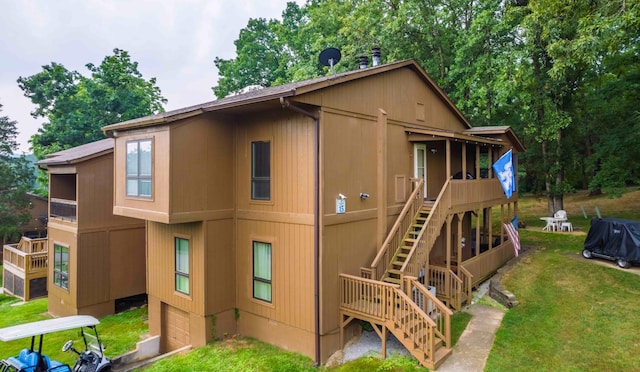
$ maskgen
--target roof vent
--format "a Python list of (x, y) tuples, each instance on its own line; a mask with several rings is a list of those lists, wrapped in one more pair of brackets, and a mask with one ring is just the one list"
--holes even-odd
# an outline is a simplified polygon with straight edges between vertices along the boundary
[(368, 57), (366, 56), (361, 56), (358, 58), (359, 62), (359, 68), (362, 69), (366, 69), (368, 66)]
[(381, 64), (381, 52), (380, 48), (377, 47), (372, 49), (372, 64), (373, 66), (377, 66)]

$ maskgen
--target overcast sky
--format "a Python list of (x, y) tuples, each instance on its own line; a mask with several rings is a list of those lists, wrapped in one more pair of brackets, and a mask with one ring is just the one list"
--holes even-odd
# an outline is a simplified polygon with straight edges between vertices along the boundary
[[(27, 77), (42, 71), (42, 66), (55, 62), (63, 64), (68, 70), (75, 70), (88, 77), (87, 63), (99, 65), (104, 57), (113, 54), (113, 48), (119, 48), (128, 51), (134, 61), (140, 62), (138, 68), (146, 80), (155, 77), (164, 97), (169, 100), (164, 109), (169, 110), (215, 100), (211, 87), (217, 83), (217, 70), (213, 63), (214, 57), (231, 58), (235, 56), (234, 40), (250, 18), (280, 18), (288, 0), (87, 0), (0, 0), (0, 102), (3, 106), (0, 114), (18, 122), (20, 148), (18, 153), (30, 152), (28, 141), (45, 120), (31, 118), (30, 113), (35, 107), (23, 94), (16, 82), (19, 76)], [(305, 0), (296, 0), (300, 5)]]

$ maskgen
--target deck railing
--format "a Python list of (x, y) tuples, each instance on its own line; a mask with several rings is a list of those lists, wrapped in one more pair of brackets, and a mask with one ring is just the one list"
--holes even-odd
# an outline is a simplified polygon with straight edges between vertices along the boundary
[(380, 280), (386, 271), (393, 255), (399, 246), (412, 223), (416, 215), (420, 210), (424, 203), (423, 193), (424, 181), (421, 179), (412, 179), (416, 184), (413, 191), (396, 220), (387, 237), (380, 248), (371, 266), (371, 279)]
[(473, 280), (473, 276), (468, 270), (461, 266), (458, 266), (458, 275), (462, 281), (462, 292), (468, 303), (470, 303), (472, 296)]
[(437, 295), (438, 297), (443, 299), (445, 303), (452, 307), (458, 311), (462, 309), (463, 293), (463, 288), (464, 284), (462, 279), (461, 279), (452, 271), (444, 267), (430, 265), (429, 268), (429, 284), (436, 287)]
[[(403, 337), (397, 337), (404, 345), (420, 351), (427, 360), (434, 360), (436, 336), (440, 337), (450, 348), (450, 319), (451, 311), (440, 305), (439, 310), (445, 319), (443, 324), (446, 330), (440, 331), (435, 321), (431, 318), (408, 296), (401, 289), (399, 285), (357, 277), (345, 274), (340, 274), (340, 306), (342, 311), (363, 315), (363, 319), (374, 319), (387, 325), (396, 336), (400, 330)], [(440, 302), (432, 297), (427, 291), (426, 296), (433, 301)], [(413, 277), (408, 285), (414, 286)]]
[(388, 307), (389, 299), (393, 297), (394, 289), (399, 288), (399, 285), (368, 279), (361, 278), (345, 274), (340, 274), (340, 307), (355, 312), (382, 320), (389, 319), (389, 311)]
[(23, 236), (19, 242), (19, 243), (11, 245), (11, 243), (9, 246), (16, 248), (21, 251), (27, 253), (36, 253), (47, 252), (48, 248), (47, 244), (48, 238), (30, 238)]
[(50, 198), (50, 217), (65, 220), (72, 221), (76, 221), (77, 215), (77, 205), (76, 201), (72, 200), (61, 199), (55, 198)]
[(46, 250), (35, 253), (28, 253), (19, 249), (18, 249), (17, 245), (4, 245), (3, 250), (3, 265), (12, 265), (25, 273), (26, 276), (41, 271), (46, 271), (48, 266), (48, 253)]
[(435, 296), (430, 293), (427, 288), (414, 277), (405, 277), (405, 293), (409, 294), (418, 307), (432, 319), (436, 323), (436, 327), (434, 331), (437, 336), (444, 341), (447, 346), (451, 346), (450, 318), (453, 313), (446, 305)]

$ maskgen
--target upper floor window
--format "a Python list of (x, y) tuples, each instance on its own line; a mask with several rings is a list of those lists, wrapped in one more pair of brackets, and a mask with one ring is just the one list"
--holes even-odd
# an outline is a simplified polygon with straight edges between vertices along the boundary
[(187, 239), (175, 237), (175, 290), (184, 294), (190, 294), (190, 276), (189, 253), (189, 240)]
[(54, 244), (54, 259), (53, 278), (53, 284), (64, 289), (68, 289), (69, 258), (69, 248), (58, 244)]
[(129, 141), (126, 145), (126, 195), (136, 197), (151, 198), (152, 194), (152, 143), (151, 139), (144, 139), (146, 140)]
[(252, 158), (251, 169), (251, 198), (254, 200), (270, 200), (270, 141), (256, 141), (251, 143), (251, 154)]

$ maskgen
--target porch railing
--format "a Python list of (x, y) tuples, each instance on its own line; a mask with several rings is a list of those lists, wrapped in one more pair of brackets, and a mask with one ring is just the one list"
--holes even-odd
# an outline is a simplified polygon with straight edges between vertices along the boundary
[(28, 253), (37, 253), (46, 252), (48, 249), (47, 243), (48, 239), (46, 238), (30, 238), (23, 236), (18, 244), (12, 245), (11, 244), (8, 246), (12, 246), (23, 252)]
[(494, 204), (498, 200), (506, 200), (505, 195), (498, 179), (494, 178), (489, 179), (463, 180), (452, 179), (450, 192), (451, 198), (451, 207), (455, 208), (459, 206), (466, 208), (471, 204), (481, 203), (486, 204)]
[(434, 331), (437, 336), (444, 341), (447, 346), (451, 346), (450, 319), (453, 313), (446, 305), (435, 296), (430, 293), (427, 288), (414, 277), (409, 277), (405, 276), (405, 293), (409, 294), (412, 299), (420, 309), (430, 317), (436, 324), (436, 326)]
[(412, 223), (414, 218), (424, 203), (423, 193), (424, 181), (421, 179), (412, 179), (416, 184), (413, 191), (399, 215), (385, 240), (379, 250), (371, 266), (370, 279), (380, 280), (386, 271), (395, 251), (399, 246)]
[(76, 221), (77, 215), (77, 205), (76, 201), (72, 200), (61, 199), (55, 198), (50, 198), (50, 217), (65, 220), (72, 221)]
[(472, 296), (473, 280), (473, 276), (468, 270), (461, 266), (458, 266), (458, 275), (462, 281), (462, 291), (464, 296), (466, 297), (467, 303), (470, 303)]
[(4, 245), (3, 250), (3, 263), (6, 265), (12, 265), (25, 273), (26, 276), (41, 271), (46, 271), (48, 266), (48, 253), (47, 251), (35, 253), (28, 253), (21, 250), (16, 247), (13, 247), (9, 245)]
[(429, 266), (429, 284), (435, 286), (438, 297), (443, 299), (445, 303), (452, 307), (458, 311), (462, 309), (462, 296), (463, 280), (461, 279), (452, 271), (443, 267), (435, 266)]

